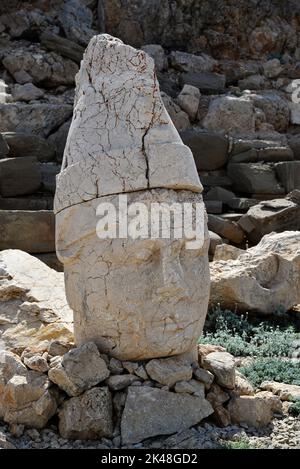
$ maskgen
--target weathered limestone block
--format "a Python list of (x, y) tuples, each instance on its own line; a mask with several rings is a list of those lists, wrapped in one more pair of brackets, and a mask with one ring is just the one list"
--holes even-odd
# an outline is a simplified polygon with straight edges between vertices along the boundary
[(201, 363), (203, 367), (211, 372), (215, 375), (216, 382), (221, 386), (229, 389), (233, 389), (235, 385), (235, 364), (232, 355), (226, 352), (212, 352), (202, 358)]
[(111, 437), (113, 431), (112, 408), (112, 402), (111, 395), (107, 387), (96, 387), (85, 392), (83, 395), (66, 400), (59, 412), (59, 430), (62, 437), (70, 439), (98, 439), (102, 437)]
[(26, 253), (18, 250), (5, 250), (0, 253), (0, 341), (3, 349), (15, 351), (23, 351), (26, 347), (33, 348), (38, 347), (42, 350), (46, 350), (50, 342), (55, 339), (72, 340), (73, 336), (72, 313), (67, 304), (63, 280), (63, 274), (51, 269), (42, 262)]
[(264, 393), (258, 393), (253, 396), (244, 395), (246, 396), (237, 396), (230, 400), (227, 408), (230, 414), (232, 422), (238, 424), (243, 423), (255, 427), (263, 427), (269, 424), (272, 420), (274, 411), (279, 411), (281, 407), (279, 398), (277, 398), (270, 393), (262, 394)]
[(146, 366), (146, 370), (150, 378), (164, 385), (171, 387), (177, 382), (180, 381), (190, 380), (192, 377), (192, 368), (189, 364), (182, 362), (176, 358), (170, 358), (166, 359), (155, 359), (150, 361)]
[(264, 381), (260, 386), (261, 389), (268, 391), (270, 391), (276, 395), (278, 395), (281, 400), (284, 401), (290, 401), (299, 400), (300, 398), (300, 386), (298, 385), (294, 385), (276, 382), (277, 381)]
[(257, 312), (269, 314), (281, 308), (286, 311), (300, 302), (299, 284), (300, 280), (300, 231), (287, 231), (282, 233), (272, 233), (263, 237), (260, 243), (256, 246), (247, 250), (235, 260), (217, 261), (211, 263), (210, 268), (212, 286), (210, 300), (212, 304), (220, 304), (224, 308), (233, 309), (237, 307), (239, 311)]
[[(195, 345), (202, 330), (206, 314), (209, 291), (209, 277), (207, 253), (209, 241), (200, 183), (191, 150), (183, 144), (162, 102), (152, 60), (144, 51), (138, 51), (107, 35), (99, 35), (92, 39), (85, 53), (77, 79), (77, 85), (73, 118), (68, 137), (61, 172), (58, 176), (55, 200), (57, 253), (65, 268), (66, 295), (74, 313), (76, 345), (91, 341), (96, 343), (101, 351), (121, 360), (137, 360), (181, 354), (188, 351)], [(202, 210), (201, 241), (198, 250), (185, 249), (186, 234), (180, 239), (154, 238), (149, 236), (149, 225), (145, 218), (141, 224), (148, 234), (138, 240), (126, 236), (100, 240), (96, 233), (97, 209), (100, 203), (108, 203), (119, 209), (119, 194), (126, 194), (127, 207), (136, 202), (144, 204), (149, 214), (153, 203), (186, 203), (198, 204)]]
[(167, 391), (145, 387), (130, 387), (128, 393), (121, 423), (121, 432), (123, 444), (127, 444), (136, 443), (150, 437), (170, 434), (184, 430), (198, 423), (204, 418), (213, 413), (211, 405), (204, 398), (184, 393), (172, 393)]
[(72, 349), (62, 357), (57, 357), (53, 365), (50, 369), (48, 374), (51, 381), (55, 383), (70, 396), (76, 396), (96, 385), (100, 382), (106, 379), (109, 375), (109, 371), (104, 360), (102, 359), (96, 346), (94, 343), (86, 343), (80, 347)]

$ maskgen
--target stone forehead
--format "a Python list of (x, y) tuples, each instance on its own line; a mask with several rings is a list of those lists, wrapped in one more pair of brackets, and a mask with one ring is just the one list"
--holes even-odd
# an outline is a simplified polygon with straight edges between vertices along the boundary
[(76, 80), (76, 90), (73, 117), (66, 145), (61, 173), (57, 176), (57, 186), (55, 200), (55, 212), (57, 213), (70, 206), (108, 195), (133, 192), (147, 189), (162, 188), (200, 192), (202, 188), (191, 151), (181, 140), (163, 104), (155, 72), (153, 60), (143, 51), (137, 50), (108, 35), (93, 36), (86, 50)]

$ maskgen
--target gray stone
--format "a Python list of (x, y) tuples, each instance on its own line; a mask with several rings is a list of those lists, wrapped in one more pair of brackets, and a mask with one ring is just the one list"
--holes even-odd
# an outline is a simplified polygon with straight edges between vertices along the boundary
[(29, 102), (33, 100), (38, 100), (38, 99), (43, 97), (45, 92), (31, 83), (27, 83), (22, 85), (16, 84), (13, 89), (12, 94), (14, 101), (22, 101)]
[(161, 95), (164, 105), (168, 113), (169, 114), (174, 125), (179, 132), (186, 130), (190, 125), (189, 117), (187, 113), (182, 110), (172, 99), (171, 97), (166, 94), (167, 93), (162, 92)]
[(205, 388), (204, 384), (198, 381), (192, 379), (188, 381), (180, 381), (175, 384), (174, 391), (177, 393), (185, 393), (195, 395), (204, 399), (205, 397)]
[(92, 37), (98, 33), (92, 29), (93, 18), (93, 14), (91, 9), (84, 5), (82, 1), (78, 0), (70, 0), (62, 2), (62, 3), (57, 15), (59, 23), (68, 39), (83, 46), (86, 46)]
[(215, 377), (216, 383), (225, 388), (230, 389), (234, 389), (235, 385), (235, 363), (232, 355), (226, 352), (212, 352), (202, 358), (201, 363), (203, 367), (211, 372)]
[(26, 157), (22, 158), (8, 158), (0, 160), (0, 194), (4, 197), (9, 197), (28, 194), (31, 194), (38, 190), (41, 184), (41, 174), (35, 157)]
[(253, 103), (255, 107), (261, 109), (264, 113), (267, 123), (273, 125), (274, 129), (279, 132), (284, 132), (287, 128), (289, 123), (290, 113), (289, 105), (288, 101), (277, 92), (278, 91), (263, 91), (258, 94), (251, 94), (250, 98)]
[(28, 47), (17, 49), (12, 49), (6, 53), (2, 61), (4, 66), (15, 79), (18, 78), (17, 73), (24, 72), (29, 76), (28, 81), (48, 87), (63, 85), (73, 85), (78, 68), (77, 64), (70, 60), (62, 57), (54, 52), (46, 52), (34, 43)]
[(36, 135), (47, 136), (61, 124), (65, 122), (72, 115), (72, 106), (67, 104), (57, 104), (37, 103), (33, 104), (17, 103), (8, 103), (6, 104), (0, 104), (0, 132), (32, 133)]
[(211, 386), (214, 380), (214, 375), (209, 371), (199, 367), (197, 367), (197, 368), (193, 370), (194, 376), (197, 380), (204, 384), (206, 390), (210, 389)]
[(145, 368), (150, 378), (164, 385), (171, 387), (178, 381), (188, 380), (192, 378), (192, 367), (188, 364), (175, 357), (173, 358), (156, 359), (149, 361)]
[(36, 157), (37, 161), (45, 162), (52, 161), (55, 157), (55, 149), (53, 145), (48, 141), (43, 138), (36, 135), (24, 133), (8, 132), (1, 134), (9, 147), (9, 157)]
[(6, 140), (4, 139), (2, 134), (0, 134), (0, 159), (2, 158), (6, 158), (9, 152), (9, 146), (7, 144)]
[(221, 168), (226, 165), (228, 158), (228, 139), (216, 133), (211, 132), (207, 132), (193, 128), (180, 133), (183, 142), (191, 148), (195, 161), (198, 170), (215, 170)]
[(279, 180), (285, 189), (286, 192), (288, 193), (296, 189), (300, 190), (300, 161), (291, 161), (289, 162), (280, 162), (275, 165), (276, 174)]
[(209, 214), (221, 214), (223, 210), (223, 205), (222, 201), (214, 200), (204, 200), (206, 211)]
[(223, 242), (222, 238), (218, 234), (211, 231), (209, 231), (210, 243), (209, 249), (209, 253), (212, 257), (214, 255), (216, 248), (217, 245), (222, 244), (223, 244)]
[(0, 210), (14, 210), (29, 211), (52, 210), (53, 206), (53, 198), (49, 197), (41, 197), (40, 194), (38, 196), (26, 197), (11, 197), (13, 198), (7, 197), (0, 197)]
[(39, 165), (41, 176), (42, 185), (41, 188), (43, 191), (48, 192), (54, 195), (56, 187), (56, 178), (57, 174), (59, 174), (61, 167), (59, 164), (53, 163), (40, 163)]
[(250, 208), (247, 213), (239, 220), (239, 224), (247, 234), (247, 238), (253, 243), (258, 243), (264, 235), (273, 232), (282, 232), (286, 230), (300, 230), (300, 191), (295, 190), (284, 199), (278, 199), (263, 201)]
[(84, 52), (84, 48), (78, 44), (70, 40), (49, 32), (47, 31), (42, 34), (40, 38), (42, 46), (49, 50), (59, 53), (59, 54), (72, 60), (77, 63), (80, 63)]
[(63, 438), (76, 440), (80, 439), (84, 440), (97, 439), (104, 437), (110, 438), (113, 434), (112, 401), (111, 395), (107, 387), (98, 387), (89, 390), (79, 397), (74, 397), (64, 402), (59, 412), (59, 432)]
[(188, 114), (191, 120), (195, 119), (197, 115), (200, 99), (200, 93), (199, 89), (193, 86), (189, 85), (184, 85), (184, 86), (177, 98), (177, 102), (181, 108), (182, 109)]
[(208, 217), (208, 226), (210, 231), (212, 231), (220, 236), (229, 240), (237, 244), (241, 243), (244, 239), (244, 233), (240, 226), (236, 223), (229, 220), (227, 220), (215, 215), (209, 214)]
[(63, 155), (66, 143), (69, 130), (71, 122), (69, 119), (68, 121), (61, 125), (58, 130), (50, 135), (47, 140), (49, 143), (55, 147), (56, 155), (56, 160), (61, 163), (63, 158)]
[(258, 200), (250, 198), (243, 198), (235, 197), (230, 200), (226, 201), (226, 205), (233, 210), (245, 212), (251, 207), (258, 204), (259, 202)]
[(295, 161), (296, 160), (300, 160), (300, 135), (298, 134), (294, 134), (296, 135), (288, 135), (288, 142), (293, 152)]
[(183, 72), (193, 72), (198, 73), (207, 72), (211, 71), (214, 66), (217, 62), (211, 57), (205, 54), (197, 55), (191, 54), (186, 52), (178, 51), (172, 51), (169, 56), (170, 65), (177, 70)]
[(238, 81), (238, 87), (242, 90), (260, 90), (264, 89), (268, 86), (268, 82), (265, 77), (259, 74), (254, 74), (256, 75), (251, 75), (243, 79)]
[(166, 69), (168, 65), (167, 59), (164, 50), (161, 45), (157, 44), (147, 44), (142, 47), (142, 51), (143, 50), (149, 55), (153, 58), (155, 65), (157, 71), (162, 71)]
[(225, 170), (217, 170), (213, 171), (200, 171), (199, 174), (200, 175), (202, 184), (206, 187), (212, 187), (217, 186), (228, 187), (232, 186), (232, 181), (230, 177), (228, 175)]
[(139, 381), (139, 378), (137, 376), (129, 374), (123, 374), (121, 375), (114, 375), (109, 377), (107, 381), (107, 383), (109, 387), (112, 391), (119, 391), (126, 388), (132, 384), (136, 381)]
[(202, 92), (207, 93), (218, 93), (223, 91), (225, 87), (225, 75), (209, 72), (202, 72), (198, 73), (192, 72), (182, 73), (181, 82), (184, 86), (186, 84), (191, 85), (197, 88)]
[(61, 358), (55, 362), (53, 367), (51, 367), (48, 374), (50, 379), (62, 389), (70, 396), (76, 396), (105, 380), (109, 375), (109, 371), (96, 346), (94, 343), (90, 342), (69, 351)]
[(145, 439), (158, 435), (166, 435), (185, 430), (198, 423), (209, 415), (213, 413), (212, 407), (205, 399), (195, 396), (170, 392), (148, 387), (130, 387), (128, 393), (124, 410), (121, 422), (121, 433), (123, 445), (137, 443)]
[(254, 108), (252, 103), (248, 98), (242, 97), (239, 98), (234, 96), (223, 96), (212, 99), (210, 103), (208, 112), (203, 122), (203, 126), (209, 130), (225, 132), (236, 135), (246, 132), (254, 132), (255, 128), (255, 123)]
[(233, 180), (235, 190), (247, 194), (254, 194), (258, 193), (263, 194), (272, 194), (276, 195), (285, 193), (284, 189), (278, 182), (274, 169), (268, 164), (256, 163), (230, 163), (227, 169), (229, 177)]
[(270, 60), (269, 60), (263, 64), (263, 68), (264, 74), (267, 78), (275, 78), (283, 71), (283, 67), (281, 64), (279, 59), (275, 58)]
[(223, 202), (226, 203), (235, 198), (235, 194), (232, 192), (228, 190), (217, 186), (209, 190), (205, 196), (205, 201), (208, 200), (218, 200)]

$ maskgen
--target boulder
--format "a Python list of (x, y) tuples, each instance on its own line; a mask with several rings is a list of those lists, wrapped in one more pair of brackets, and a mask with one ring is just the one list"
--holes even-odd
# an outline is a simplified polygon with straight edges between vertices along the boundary
[(178, 131), (183, 131), (187, 129), (190, 125), (189, 117), (187, 113), (180, 108), (172, 99), (171, 97), (166, 94), (167, 93), (162, 92), (161, 95), (164, 105), (174, 125)]
[(279, 59), (275, 58), (270, 60), (269, 60), (263, 64), (263, 68), (264, 74), (267, 78), (275, 78), (283, 71), (283, 67), (281, 64)]
[(227, 153), (228, 149), (228, 139), (216, 133), (204, 131), (196, 128), (192, 128), (181, 132), (180, 135), (184, 143), (189, 146), (192, 151), (195, 161), (198, 170), (204, 170), (209, 171), (219, 169), (226, 165), (228, 157)]
[(238, 244), (243, 242), (245, 236), (243, 231), (237, 223), (233, 221), (227, 220), (215, 215), (209, 214), (208, 217), (208, 226), (210, 231), (212, 231), (220, 236), (229, 240), (234, 243)]
[(208, 72), (212, 70), (212, 69), (217, 63), (212, 57), (205, 54), (196, 55), (181, 51), (172, 51), (169, 56), (170, 66), (181, 72), (192, 72), (197, 73)]
[(300, 191), (294, 190), (286, 198), (263, 201), (250, 208), (247, 213), (241, 217), (238, 223), (247, 234), (247, 238), (253, 243), (258, 243), (264, 235), (273, 232), (282, 232), (286, 230), (300, 230)]
[(226, 201), (226, 205), (231, 209), (240, 212), (246, 212), (253, 206), (258, 204), (259, 202), (258, 200), (251, 198), (239, 197), (235, 197), (231, 199)]
[(44, 48), (57, 53), (64, 57), (66, 57), (79, 64), (82, 59), (84, 51), (84, 48), (75, 42), (71, 41), (70, 40), (57, 35), (47, 31), (45, 31), (40, 35), (41, 44)]
[[(16, 49), (12, 49), (6, 53), (2, 61), (4, 66), (14, 78), (18, 81), (18, 74), (25, 72), (28, 76), (27, 82), (32, 82), (35, 84), (41, 84), (47, 87), (53, 87), (61, 85), (73, 85), (75, 80), (75, 76), (78, 71), (78, 65), (69, 59), (63, 58), (55, 52), (46, 52), (34, 43), (28, 47)], [(24, 83), (23, 79), (21, 84)]]
[(296, 189), (300, 191), (300, 161), (286, 161), (275, 164), (275, 168), (277, 177), (283, 186), (286, 192), (288, 193)]
[(205, 201), (209, 200), (216, 201), (221, 201), (227, 204), (227, 202), (235, 198), (235, 194), (233, 192), (218, 186), (215, 186), (206, 193), (205, 197)]
[(6, 158), (0, 160), (0, 195), (3, 197), (9, 197), (21, 195), (31, 194), (37, 191), (41, 184), (41, 174), (35, 157), (26, 157), (22, 158)]
[(199, 89), (193, 86), (189, 85), (184, 85), (184, 86), (177, 98), (177, 102), (181, 108), (182, 109), (188, 114), (191, 120), (195, 120), (198, 110), (200, 98), (200, 93)]
[(292, 401), (299, 400), (300, 398), (300, 386), (298, 385), (294, 385), (276, 382), (277, 381), (263, 381), (265, 382), (261, 383), (260, 388), (263, 390), (269, 391), (276, 395), (283, 401)]
[(56, 184), (56, 177), (59, 173), (61, 169), (61, 165), (51, 162), (49, 163), (40, 163), (39, 166), (40, 171), (41, 175), (41, 180), (42, 184), (41, 186), (41, 190), (48, 193), (55, 194)]
[(22, 424), (30, 427), (39, 428), (43, 428), (51, 417), (55, 414), (57, 407), (56, 399), (51, 391), (51, 384), (46, 375), (35, 371), (27, 370), (18, 357), (12, 353), (1, 350), (0, 355), (0, 416), (6, 422), (12, 424)]
[(83, 46), (86, 46), (90, 40), (98, 32), (92, 29), (93, 19), (93, 13), (91, 9), (80, 0), (70, 0), (61, 2), (61, 6), (57, 12), (58, 21), (65, 34), (68, 39)]
[(147, 438), (159, 435), (166, 435), (182, 431), (195, 425), (214, 412), (211, 406), (205, 399), (200, 397), (182, 393), (175, 393), (148, 387), (131, 387), (129, 388), (121, 423), (121, 433), (123, 445), (137, 443)]
[(167, 59), (165, 53), (165, 52), (161, 45), (157, 44), (147, 44), (142, 47), (142, 51), (143, 50), (149, 55), (153, 58), (155, 64), (156, 70), (160, 72), (166, 69), (167, 69), (168, 65)]
[(264, 314), (270, 314), (279, 309), (287, 310), (300, 303), (299, 283), (300, 279), (300, 232), (287, 231), (282, 233), (272, 233), (263, 237), (260, 243), (256, 246), (247, 250), (235, 260), (221, 261), (215, 261), (210, 264), (211, 282), (211, 304), (220, 304), (223, 309), (227, 308), (233, 310), (237, 307), (239, 311), (256, 312)]
[(9, 153), (9, 146), (7, 144), (6, 140), (4, 139), (2, 134), (0, 134), (0, 159), (5, 158), (6, 158)]
[(55, 156), (55, 148), (50, 142), (39, 136), (31, 134), (23, 133), (10, 132), (6, 132), (2, 134), (5, 141), (9, 147), (9, 157), (35, 157), (38, 161), (43, 162), (47, 162), (53, 160)]
[(68, 121), (61, 125), (56, 132), (53, 133), (48, 137), (47, 142), (54, 146), (56, 154), (56, 160), (60, 163), (62, 162), (63, 156), (64, 151), (70, 126), (71, 122), (69, 119)]
[(171, 387), (178, 381), (183, 381), (191, 379), (193, 373), (191, 365), (175, 357), (173, 358), (159, 359), (155, 359), (148, 362), (145, 368), (150, 378), (164, 385)]
[(252, 102), (245, 97), (225, 96), (223, 97), (218, 97), (213, 99), (210, 103), (208, 112), (203, 122), (203, 126), (208, 130), (225, 132), (236, 135), (245, 132), (250, 132), (255, 130), (255, 121), (254, 108)]
[(224, 75), (218, 73), (206, 72), (189, 72), (181, 74), (181, 84), (186, 85), (191, 85), (194, 87), (198, 88), (201, 92), (206, 93), (216, 94), (221, 92), (224, 90), (225, 86), (226, 79)]
[(285, 193), (284, 188), (279, 183), (276, 177), (276, 173), (271, 165), (259, 163), (230, 163), (227, 168), (228, 174), (233, 181), (235, 190), (247, 194), (272, 194), (276, 195)]
[(34, 134), (47, 137), (51, 132), (66, 121), (72, 115), (72, 106), (68, 104), (60, 104), (38, 103), (31, 104), (19, 103), (8, 103), (6, 104), (0, 104), (0, 132), (10, 132)]
[(268, 91), (263, 91), (249, 95), (249, 98), (252, 102), (255, 107), (263, 111), (267, 123), (272, 125), (276, 131), (281, 132), (285, 132), (289, 124), (290, 113), (289, 106), (289, 102), (279, 92), (275, 91)]
[(227, 389), (234, 389), (235, 385), (235, 363), (232, 355), (226, 352), (212, 352), (207, 355), (201, 359), (201, 365), (206, 369), (210, 371), (215, 377), (216, 383), (223, 387)]
[(55, 219), (52, 211), (48, 210), (33, 211), (19, 210), (0, 210), (0, 224), (1, 228), (0, 249), (19, 249), (31, 253), (44, 253), (53, 252), (55, 249)]
[(72, 327), (73, 315), (67, 304), (65, 293), (63, 275), (51, 269), (37, 259), (24, 252), (16, 250), (7, 250), (0, 253), (0, 268), (1, 272), (0, 287), (0, 323), (1, 345), (4, 349), (20, 352), (28, 347), (32, 349), (36, 347), (45, 351), (52, 340), (56, 339), (73, 340)]
[(20, 85), (16, 84), (13, 89), (12, 94), (14, 102), (15, 101), (22, 101), (29, 102), (43, 97), (44, 95), (44, 91), (37, 87), (32, 83), (27, 83)]
[(196, 380), (190, 379), (192, 380), (186, 381), (179, 381), (175, 384), (174, 391), (177, 393), (185, 393), (194, 395), (200, 397), (204, 399), (205, 397), (205, 387), (204, 383), (202, 383)]
[(259, 394), (252, 396), (237, 396), (231, 399), (227, 407), (231, 418), (232, 423), (241, 424), (246, 424), (252, 427), (257, 427), (255, 428), (263, 427), (269, 424), (273, 418), (274, 409), (277, 412), (279, 402), (274, 402), (270, 395), (260, 396)]
[(214, 254), (213, 260), (216, 261), (222, 260), (224, 261), (232, 259), (237, 259), (240, 255), (244, 253), (245, 251), (234, 246), (227, 244), (219, 244), (221, 245), (217, 245)]
[(56, 384), (70, 396), (77, 396), (101, 382), (105, 380), (109, 375), (109, 371), (104, 360), (102, 359), (96, 346), (94, 343), (90, 342), (83, 345), (77, 348), (72, 349), (62, 357), (57, 357), (51, 365), (48, 375), (50, 380)]
[(234, 393), (240, 396), (243, 395), (254, 395), (254, 389), (252, 385), (244, 375), (237, 370), (236, 371), (235, 380), (235, 384)]
[(107, 387), (97, 387), (87, 391), (79, 397), (74, 397), (65, 401), (62, 406), (59, 412), (59, 432), (63, 438), (76, 440), (80, 439), (85, 440), (99, 439), (103, 437), (112, 438), (113, 429), (112, 406), (112, 400), (110, 392)]

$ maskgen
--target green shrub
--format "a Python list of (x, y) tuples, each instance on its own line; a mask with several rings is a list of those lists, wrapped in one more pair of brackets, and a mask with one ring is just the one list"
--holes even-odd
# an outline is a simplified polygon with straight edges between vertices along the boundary
[(250, 320), (249, 315), (239, 315), (231, 311), (227, 310), (222, 311), (219, 307), (208, 313), (203, 335), (200, 340), (201, 343), (207, 343), (224, 346), (228, 352), (236, 356), (279, 357), (289, 357), (295, 349), (292, 343), (300, 337), (293, 326), (286, 324), (286, 316), (282, 325), (280, 326), (273, 323), (269, 318), (263, 322), (259, 319), (255, 318)]
[(255, 449), (253, 445), (252, 447), (249, 441), (245, 439), (242, 439), (238, 441), (228, 441), (223, 444), (222, 445), (223, 449), (240, 449), (242, 450)]
[(299, 399), (295, 401), (294, 401), (290, 407), (289, 408), (289, 414), (293, 416), (294, 417), (296, 417), (300, 415), (300, 399)]
[(242, 367), (239, 369), (249, 380), (255, 387), (259, 387), (263, 381), (275, 381), (284, 383), (289, 384), (300, 385), (300, 364), (284, 360), (280, 360), (273, 358), (260, 359), (252, 363), (251, 365)]

